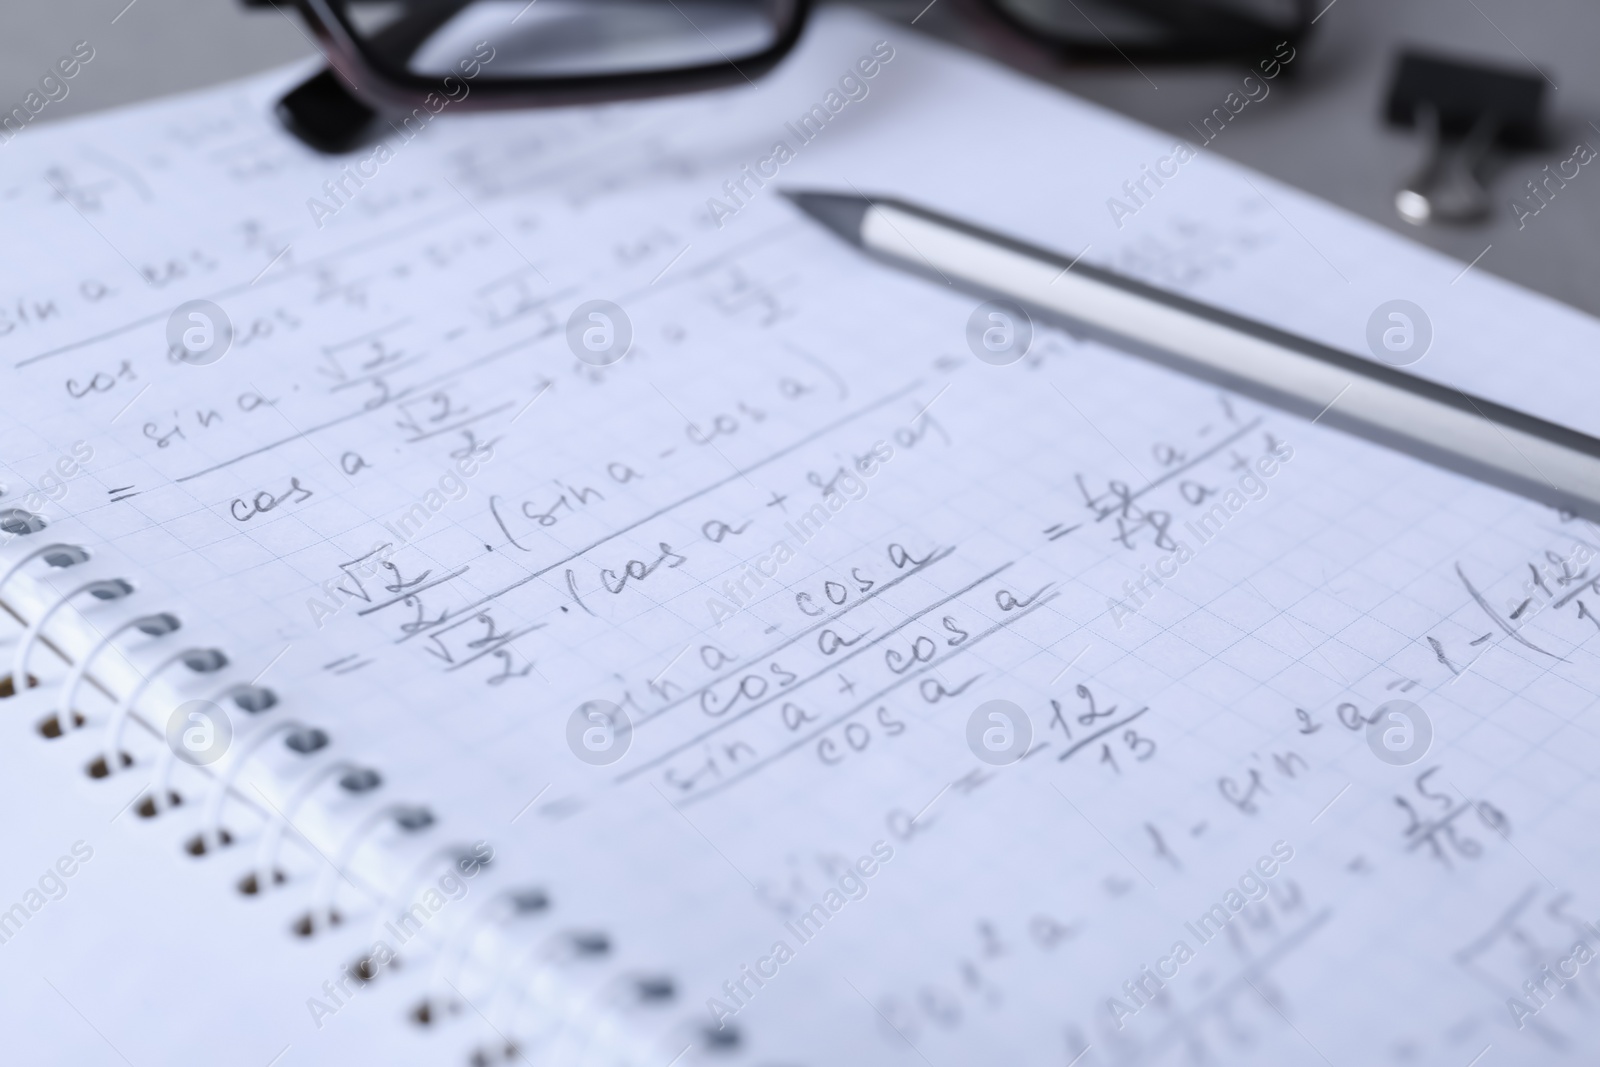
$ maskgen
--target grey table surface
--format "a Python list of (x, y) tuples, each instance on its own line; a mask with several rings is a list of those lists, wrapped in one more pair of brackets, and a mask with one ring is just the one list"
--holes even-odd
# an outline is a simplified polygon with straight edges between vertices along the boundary
[[(1585, 168), (1536, 216), (1518, 221), (1510, 207), (1511, 195), (1546, 164), (1568, 158), (1579, 141), (1600, 145), (1600, 68), (1591, 55), (1600, 34), (1600, 5), (1572, 0), (1333, 0), (1296, 60), (1296, 78), (1277, 81), (1270, 104), (1252, 109), (1215, 141), (1214, 150), (1447, 253), (1593, 314), (1600, 314), (1600, 178)], [(246, 9), (231, 0), (8, 0), (0, 19), (0, 111), (9, 111), (76, 41), (88, 40), (97, 53), (61, 102), (49, 104), (39, 120), (52, 120), (233, 79), (312, 54), (314, 46), (296, 17), (273, 9)], [(1468, 227), (1414, 227), (1400, 220), (1393, 207), (1394, 190), (1420, 160), (1421, 145), (1412, 135), (1385, 127), (1379, 112), (1397, 50), (1409, 44), (1496, 62), (1546, 77), (1551, 149), (1503, 159), (1493, 167), (1494, 210), (1486, 222)], [(1244, 69), (1071, 62), (1004, 27), (978, 0), (865, 0), (867, 9), (992, 57), (1051, 84), (1191, 141), (1192, 127), (1237, 86)]]

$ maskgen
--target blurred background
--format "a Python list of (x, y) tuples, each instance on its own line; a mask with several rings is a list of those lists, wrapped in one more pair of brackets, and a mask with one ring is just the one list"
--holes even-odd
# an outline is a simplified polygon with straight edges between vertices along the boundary
[[(1592, 53), (1600, 37), (1600, 3), (1555, 0), (1311, 0), (1316, 21), (1285, 76), (1272, 82), (1273, 106), (1252, 109), (1211, 144), (1214, 150), (1483, 269), (1600, 316), (1600, 169), (1584, 168), (1560, 190), (1561, 211), (1518, 220), (1509, 204), (1543, 168), (1570, 159), (1579, 143), (1600, 146), (1600, 67)], [(229, 80), (315, 54), (304, 23), (286, 9), (245, 8), (235, 0), (57, 0), (42, 4), (11, 0), (0, 22), (0, 111), (19, 104), (41, 73), (82, 39), (96, 47), (95, 60), (71, 84), (70, 95), (39, 114), (42, 122)], [(1544, 83), (1542, 144), (1491, 155), (1482, 169), (1492, 197), (1487, 216), (1473, 223), (1412, 225), (1397, 214), (1394, 194), (1426, 158), (1426, 139), (1415, 130), (1390, 126), (1384, 115), (1398, 54), (1408, 47), (1491, 65)], [(1243, 62), (1160, 59), (1101, 47), (1101, 55), (1065, 51), (999, 18), (987, 0), (865, 0), (857, 6), (995, 59), (1034, 77), (1190, 141), (1198, 141), (1189, 123), (1235, 89), (1249, 69)], [(1114, 23), (1121, 0), (1002, 0), (1020, 7), (1055, 4), (1126, 41)], [(1150, 0), (1124, 0), (1132, 8)]]

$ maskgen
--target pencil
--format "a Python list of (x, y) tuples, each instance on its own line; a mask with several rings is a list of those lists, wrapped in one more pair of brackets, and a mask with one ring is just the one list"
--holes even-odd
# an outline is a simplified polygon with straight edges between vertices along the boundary
[(854, 246), (880, 260), (987, 298), (1009, 300), (1036, 317), (1271, 405), (1587, 519), (1600, 521), (1600, 441), (1577, 431), (1141, 282), (895, 199), (792, 189), (783, 193), (805, 213)]

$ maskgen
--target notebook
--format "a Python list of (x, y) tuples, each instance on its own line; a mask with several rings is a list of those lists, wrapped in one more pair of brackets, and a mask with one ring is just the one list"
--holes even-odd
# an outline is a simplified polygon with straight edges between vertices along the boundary
[(1476, 1064), (1591, 1063), (1596, 1050), (1598, 535), (1588, 524), (1050, 328), (1008, 367), (978, 360), (967, 338), (977, 299), (876, 265), (806, 221), (776, 192), (783, 184), (895, 194), (1361, 354), (1375, 310), (1400, 298), (1424, 311), (1433, 340), (1413, 371), (1592, 434), (1600, 431), (1585, 385), (1595, 320), (1387, 233), (1205, 149), (1130, 204), (1124, 187), (1173, 154), (1174, 140), (893, 25), (829, 8), (788, 63), (755, 87), (659, 102), (428, 120), (348, 158), (316, 157), (275, 127), (270, 104), (304, 68), (21, 133), (0, 151), (0, 356), (7, 364), (0, 441), (5, 854), (0, 863), (0, 1015), (13, 1061), (32, 1064)]

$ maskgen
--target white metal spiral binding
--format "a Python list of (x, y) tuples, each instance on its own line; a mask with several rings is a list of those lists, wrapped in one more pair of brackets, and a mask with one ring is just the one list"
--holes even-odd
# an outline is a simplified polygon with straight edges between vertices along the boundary
[(296, 783), (292, 793), (284, 804), (274, 810), (276, 818), (272, 819), (259, 844), (253, 873), (258, 892), (264, 892), (279, 880), (277, 855), (286, 831), (292, 828), (294, 819), (299, 809), (315, 791), (336, 775), (367, 770), (364, 766), (349, 758), (336, 758), (306, 774), (304, 779)]
[(135, 629), (151, 637), (165, 636), (181, 626), (177, 617), (167, 613), (158, 613), (137, 616), (99, 634), (98, 639), (73, 665), (62, 684), (58, 701), (57, 727), (63, 733), (76, 729), (84, 723), (75, 711), (77, 695), (85, 678), (98, 656), (118, 638)]
[[(142, 817), (153, 817), (163, 810), (177, 805), (178, 799), (171, 786), (171, 778), (177, 762), (176, 750), (170, 746), (163, 746), (153, 778), (153, 784), (143, 803), (136, 809)], [(269, 709), (277, 702), (270, 690), (248, 683), (236, 683), (225, 686), (210, 699), (208, 703), (230, 698), (236, 707), (252, 715)], [(252, 700), (260, 706), (251, 707)]]
[[(0, 610), (10, 610), (25, 627), (12, 656), (10, 678), (14, 692), (33, 687), (30, 667), (37, 645), (47, 642), (69, 667), (58, 689), (57, 711), (39, 724), (45, 738), (65, 738), (87, 723), (76, 707), (85, 682), (91, 682), (115, 703), (100, 732), (97, 757), (86, 770), (94, 777), (111, 777), (133, 764), (122, 743), (130, 720), (158, 730), (141, 717), (140, 702), (167, 670), (180, 663), (200, 675), (224, 671), (229, 665), (223, 650), (194, 643), (161, 653), (162, 644), (182, 628), (179, 615), (135, 610), (106, 628), (59, 624), (69, 606), (86, 594), (102, 601), (131, 600), (138, 590), (134, 580), (90, 571), (63, 591), (27, 579), (28, 589), (10, 595), (32, 563), (63, 571), (91, 562), (91, 553), (80, 544), (54, 539), (12, 547), (46, 529), (45, 519), (14, 507), (0, 510)], [(594, 1028), (582, 1041), (591, 1052), (604, 1047), (617, 1065), (652, 1062), (658, 1058), (648, 1035), (620, 1033), (618, 1023), (642, 1005), (667, 1004), (675, 994), (672, 980), (619, 969), (602, 981), (584, 1011), (559, 990), (561, 973), (570, 967), (607, 966), (612, 954), (608, 934), (545, 927), (531, 944), (514, 945), (519, 919), (547, 916), (551, 901), (541, 888), (499, 888), (449, 928), (429, 932), (436, 953), (421, 1006), (410, 1015), (420, 1024), (441, 1021), (436, 1005), (455, 1004), (472, 961), (474, 940), (486, 930), (504, 931), (490, 981), (492, 1014), (509, 1016), (506, 1033), (514, 1033), (525, 1012), (567, 1009), (554, 1031)], [(264, 893), (279, 879), (279, 853), (285, 836), (297, 812), (322, 787), (338, 776), (347, 795), (363, 796), (378, 789), (382, 776), (354, 759), (328, 753), (328, 734), (297, 717), (272, 717), (244, 735), (217, 766), (202, 768), (200, 828), (185, 844), (191, 856), (205, 856), (233, 843), (223, 819), (227, 801), (235, 795), (256, 803), (240, 786), (272, 741), (316, 763), (293, 781), (287, 796), (276, 806), (262, 793), (270, 810), (241, 892)], [(393, 822), (407, 835), (430, 829), (436, 820), (425, 806), (389, 802), (361, 816), (319, 868), (298, 932), (307, 936), (339, 920), (334, 898), (342, 876), (377, 900), (375, 930), (402, 914), (443, 860), (465, 872), (470, 861), (480, 870), (491, 864), (475, 847), (453, 842), (428, 849), (387, 889), (352, 877), (351, 866), (376, 831)], [(174, 753), (164, 744), (140, 815), (155, 818), (176, 805)], [(272, 691), (251, 682), (222, 685), (212, 699), (230, 699), (253, 719), (278, 703)], [(150, 640), (155, 662), (140, 669), (123, 653), (121, 666), (105, 654), (136, 631)], [(364, 982), (375, 973), (359, 959), (349, 972)], [(95, 672), (105, 664), (109, 678)]]
[(454, 992), (469, 955), (472, 940), (489, 925), (499, 926), (513, 919), (541, 915), (549, 909), (549, 898), (541, 889), (503, 889), (479, 904), (465, 920), (447, 938), (438, 951), (422, 1003), (418, 1008), (420, 1012), (431, 1013), (437, 1005), (455, 1003)]
[(433, 814), (419, 805), (401, 802), (387, 803), (364, 817), (344, 839), (333, 854), (330, 862), (322, 866), (312, 891), (312, 902), (308, 913), (313, 921), (325, 921), (331, 924), (339, 922), (341, 918), (334, 904), (340, 872), (347, 867), (362, 844), (382, 826), (393, 823), (407, 832), (417, 832), (432, 825)]
[(95, 777), (104, 777), (117, 773), (121, 768), (131, 764), (131, 759), (124, 750), (122, 744), (124, 731), (134, 708), (147, 690), (162, 673), (175, 664), (181, 663), (198, 673), (211, 673), (227, 666), (227, 657), (218, 649), (199, 646), (192, 646), (165, 657), (152, 669), (143, 673), (140, 679), (119, 702), (104, 731), (105, 741), (101, 755), (90, 766), (90, 774)]
[(228, 765), (217, 779), (207, 796), (201, 830), (189, 844), (190, 854), (201, 855), (210, 847), (222, 848), (231, 840), (222, 824), (222, 814), (228, 797), (233, 790), (241, 773), (261, 748), (274, 737), (296, 730), (311, 729), (299, 719), (292, 718), (267, 724), (245, 739)]
[(102, 600), (119, 599), (133, 593), (134, 587), (124, 579), (115, 578), (111, 579), (94, 579), (83, 582), (68, 592), (62, 594), (29, 624), (19, 642), (13, 657), (11, 676), (17, 680), (30, 678), (28, 668), (31, 654), (44, 628), (60, 609), (64, 607), (76, 596), (88, 593)]
[(80, 546), (57, 542), (39, 547), (11, 562), (0, 576), (0, 588), (7, 583), (29, 563), (36, 559), (54, 554), (57, 560), (52, 565), (60, 567), (69, 566), (88, 561), (89, 556), (86, 551)]

